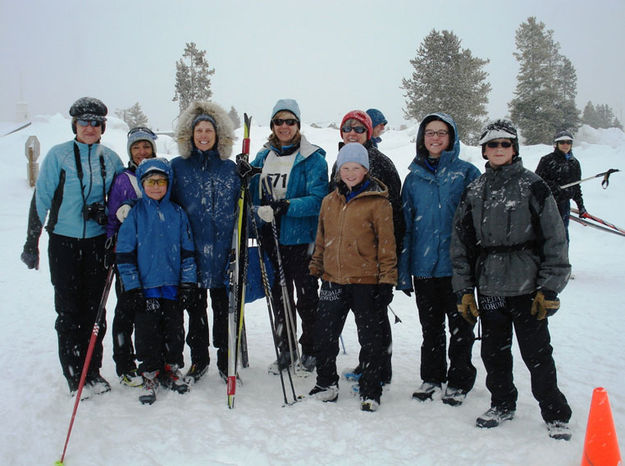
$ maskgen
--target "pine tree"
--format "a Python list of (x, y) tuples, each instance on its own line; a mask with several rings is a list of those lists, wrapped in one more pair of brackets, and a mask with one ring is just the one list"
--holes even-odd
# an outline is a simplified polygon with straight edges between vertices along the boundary
[(115, 111), (115, 115), (119, 118), (126, 122), (129, 128), (141, 126), (148, 127), (148, 118), (143, 112), (139, 103), (137, 102), (132, 106), (126, 109), (119, 109)]
[(229, 114), (228, 114), (234, 126), (234, 129), (237, 129), (241, 127), (241, 120), (239, 115), (235, 108), (232, 105)]
[(535, 17), (529, 17), (526, 23), (522, 23), (517, 30), (515, 39), (517, 51), (513, 53), (520, 65), (515, 92), (515, 96), (509, 105), (512, 120), (517, 124), (527, 144), (545, 143), (550, 144), (555, 132), (562, 129), (576, 130), (580, 124), (579, 112), (575, 103), (577, 80), (575, 69), (570, 60), (559, 53), (560, 44), (553, 40), (553, 30), (547, 30), (545, 24), (537, 21)]
[(419, 121), (430, 112), (445, 112), (452, 116), (458, 127), (460, 137), (467, 143), (476, 143), (487, 112), (486, 107), (491, 86), (487, 80), (487, 73), (482, 68), (490, 61), (474, 57), (469, 49), (461, 49), (461, 41), (453, 32), (444, 30), (439, 32), (433, 29), (425, 38), (417, 50), (417, 56), (409, 61), (414, 69), (409, 79), (402, 79), (401, 88), (406, 91), (404, 95), (406, 104), (404, 111), (406, 118), (413, 118)]
[(623, 129), (620, 121), (616, 118), (612, 109), (608, 104), (600, 104), (595, 107), (590, 100), (585, 106), (582, 118), (582, 123), (590, 126), (596, 129), (601, 128), (609, 128), (613, 127)]
[(188, 107), (191, 102), (202, 100), (210, 100), (212, 93), (210, 88), (211, 84), (210, 76), (215, 73), (215, 69), (210, 69), (205, 57), (206, 51), (199, 51), (195, 43), (191, 42), (186, 44), (182, 58), (176, 62), (176, 75), (175, 94), (172, 100), (179, 102), (179, 109), (181, 113)]

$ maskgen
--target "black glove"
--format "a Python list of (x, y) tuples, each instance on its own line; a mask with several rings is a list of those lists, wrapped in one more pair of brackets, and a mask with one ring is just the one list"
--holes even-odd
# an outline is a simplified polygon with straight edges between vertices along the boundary
[(555, 314), (560, 306), (560, 301), (555, 292), (545, 289), (537, 291), (537, 292), (532, 303), (530, 314), (536, 316), (537, 320), (542, 320)]
[(289, 206), (289, 201), (285, 199), (283, 199), (276, 201), (272, 201), (270, 204), (272, 208), (274, 210), (274, 214), (277, 218), (278, 217), (287, 213)]
[(409, 297), (411, 297), (411, 294), (413, 290), (411, 289), (405, 289), (407, 290), (402, 290), (403, 293)]
[(104, 266), (107, 270), (115, 264), (115, 236), (110, 236), (112, 237), (107, 238), (105, 244)]
[(385, 308), (392, 302), (393, 296), (393, 285), (389, 284), (378, 284), (377, 296), (378, 300), (380, 306)]
[(28, 241), (24, 246), (23, 251), (20, 257), (21, 259), (26, 265), (28, 269), (34, 269), (39, 270), (39, 251), (37, 246), (28, 245)]
[(473, 288), (468, 288), (457, 293), (457, 307), (458, 311), (462, 316), (465, 320), (472, 324), (475, 324), (479, 315), (478, 307), (475, 299), (474, 292)]
[(580, 206), (578, 210), (579, 213), (578, 214), (580, 218), (590, 218), (587, 211), (584, 206)]
[(146, 311), (149, 313), (156, 313), (160, 311), (160, 303), (158, 299), (159, 298), (147, 298), (146, 301)]
[(254, 167), (244, 158), (244, 154), (238, 154), (236, 157), (236, 161), (238, 173), (241, 178), (251, 177), (262, 172), (262, 169), (258, 167)]
[(187, 309), (189, 304), (193, 301), (196, 291), (197, 287), (196, 283), (184, 282), (179, 285), (178, 291), (178, 295), (179, 301), (183, 308)]

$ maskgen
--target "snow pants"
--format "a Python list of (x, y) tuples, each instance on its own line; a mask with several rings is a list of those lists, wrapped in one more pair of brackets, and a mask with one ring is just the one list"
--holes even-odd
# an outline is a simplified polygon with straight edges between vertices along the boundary
[(136, 369), (135, 355), (132, 337), (135, 325), (135, 318), (137, 310), (142, 310), (145, 306), (145, 300), (137, 299), (137, 295), (133, 293), (128, 293), (124, 291), (118, 273), (116, 273), (115, 287), (117, 299), (112, 326), (113, 354), (113, 358), (115, 362), (117, 375), (120, 376), (133, 370)]
[(187, 306), (187, 310), (189, 318), (188, 331), (186, 342), (190, 349), (192, 364), (202, 365), (208, 365), (210, 361), (209, 350), (209, 329), (207, 313), (208, 306), (207, 299), (210, 290), (211, 306), (213, 313), (213, 345), (218, 349), (218, 369), (227, 374), (227, 359), (228, 337), (227, 333), (229, 300), (227, 290), (223, 288), (213, 288), (209, 290), (205, 288), (198, 288), (195, 296)]
[(322, 280), (317, 319), (315, 325), (315, 345), (314, 356), (316, 357), (317, 385), (326, 387), (338, 383), (339, 377), (337, 373), (336, 360), (339, 350), (339, 340), (350, 308), (354, 314), (363, 361), (361, 377), (359, 381), (359, 392), (362, 399), (373, 399), (379, 402), (382, 391), (382, 366), (385, 356), (383, 329), (384, 323), (387, 319), (386, 310), (383, 311), (378, 302), (378, 285), (350, 284), (346, 286)]
[(532, 394), (539, 403), (541, 414), (545, 422), (559, 421), (568, 422), (571, 416), (571, 410), (564, 395), (558, 389), (555, 363), (553, 359), (548, 326), (548, 319), (538, 320), (530, 312), (533, 294), (514, 297), (479, 297), (480, 315), (482, 326), (482, 333), (481, 355), (487, 372), (486, 385), (491, 394), (491, 406), (509, 410), (515, 410), (518, 393), (513, 382), (512, 331), (514, 327), (521, 355), (530, 373)]
[(175, 364), (182, 368), (184, 364), (183, 357), (184, 335), (183, 312), (177, 301), (159, 298), (160, 309), (153, 311), (148, 311), (143, 300), (143, 306), (137, 309), (135, 325), (137, 356), (139, 363), (139, 373), (151, 372), (162, 369), (165, 364)]
[[(84, 239), (72, 238), (50, 233), (48, 253), (51, 280), (54, 287), (55, 305), (57, 316), (55, 324), (58, 340), (58, 351), (63, 373), (71, 390), (77, 389), (106, 279), (106, 270), (104, 266), (104, 251), (105, 235)], [(87, 382), (99, 375), (102, 362), (103, 348), (102, 343), (106, 330), (106, 318), (104, 314), (100, 323), (100, 328), (87, 374)]]
[[(465, 320), (457, 310), (456, 298), (451, 285), (451, 277), (414, 279), (414, 288), (419, 317), (422, 329), (423, 341), (421, 346), (420, 369), (421, 381), (441, 384), (447, 381), (449, 386), (468, 392), (473, 388), (477, 372), (471, 361), (474, 339), (473, 326)], [(448, 321), (450, 334), (449, 343), (449, 370), (447, 366), (445, 317)]]

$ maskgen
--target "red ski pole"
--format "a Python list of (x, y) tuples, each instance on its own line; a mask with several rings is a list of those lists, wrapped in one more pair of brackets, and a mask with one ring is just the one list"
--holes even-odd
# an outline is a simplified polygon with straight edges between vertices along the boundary
[(63, 465), (63, 463), (71, 433), (84, 386), (88, 369), (90, 364), (95, 345), (100, 328), (100, 322), (103, 316), (105, 307), (111, 286), (114, 274), (114, 267), (110, 266), (106, 277), (105, 286), (102, 294), (92, 332), (80, 379), (72, 414), (61, 458), (55, 465)]

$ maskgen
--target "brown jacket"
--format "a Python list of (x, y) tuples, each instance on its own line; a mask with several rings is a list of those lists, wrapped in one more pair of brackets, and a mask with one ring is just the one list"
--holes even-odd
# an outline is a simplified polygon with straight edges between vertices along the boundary
[(386, 186), (372, 177), (370, 186), (348, 202), (343, 194), (337, 188), (323, 199), (320, 214), (314, 251), (309, 268), (312, 275), (337, 284), (397, 284), (396, 254), (393, 224), (393, 214)]

